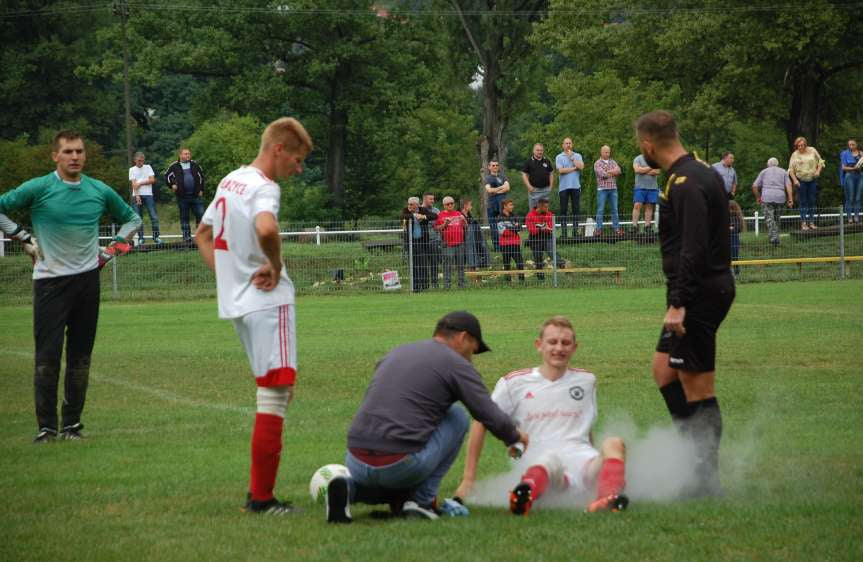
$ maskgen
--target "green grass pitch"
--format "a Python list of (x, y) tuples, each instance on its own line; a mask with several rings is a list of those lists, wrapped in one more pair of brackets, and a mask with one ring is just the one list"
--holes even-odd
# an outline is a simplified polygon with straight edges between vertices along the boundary
[[(574, 509), (540, 509), (520, 519), (497, 507), (473, 507), (470, 518), (435, 521), (374, 521), (365, 506), (354, 506), (354, 525), (335, 527), (325, 524), (323, 510), (308, 497), (307, 486), (313, 470), (326, 463), (342, 462), (346, 430), (378, 359), (395, 345), (429, 336), (436, 319), (449, 309), (468, 308), (480, 317), (492, 352), (474, 360), (489, 386), (510, 369), (536, 364), (532, 343), (538, 323), (551, 314), (563, 313), (575, 320), (580, 346), (573, 364), (595, 371), (599, 378), (599, 432), (622, 419), (630, 420), (639, 436), (669, 420), (648, 368), (664, 305), (662, 289), (495, 290), (445, 294), (302, 297), (298, 301), (299, 379), (296, 398), (289, 408), (277, 494), (303, 506), (306, 512), (287, 518), (254, 517), (240, 512), (248, 479), (249, 440), (254, 410), (254, 390), (243, 351), (230, 323), (217, 320), (215, 301), (103, 303), (85, 418), (87, 441), (33, 446), (32, 329), (30, 306), (0, 307), (0, 560), (597, 560), (863, 560), (863, 397), (863, 281), (753, 284), (739, 286), (737, 300), (719, 335), (718, 390), (724, 415), (723, 475), (728, 494), (723, 499), (673, 502), (634, 501), (627, 513), (589, 515)], [(484, 478), (507, 470), (503, 446), (489, 438), (481, 467)], [(461, 458), (443, 483), (441, 494), (450, 495), (460, 480)]]

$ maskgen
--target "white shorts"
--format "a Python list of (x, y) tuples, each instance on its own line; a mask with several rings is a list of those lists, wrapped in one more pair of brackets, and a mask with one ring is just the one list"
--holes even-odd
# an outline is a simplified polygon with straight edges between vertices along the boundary
[(294, 384), (296, 376), (296, 338), (294, 305), (283, 305), (253, 312), (232, 321), (246, 351), (257, 386), (265, 387)]
[[(569, 489), (578, 493), (591, 491), (595, 483), (595, 475), (590, 472), (591, 461), (599, 455), (598, 451), (589, 445), (580, 447), (569, 447), (557, 449), (544, 449), (540, 448), (524, 459), (525, 466), (541, 465), (546, 468), (549, 475), (550, 485), (559, 490)], [(526, 452), (530, 453), (530, 446)]]

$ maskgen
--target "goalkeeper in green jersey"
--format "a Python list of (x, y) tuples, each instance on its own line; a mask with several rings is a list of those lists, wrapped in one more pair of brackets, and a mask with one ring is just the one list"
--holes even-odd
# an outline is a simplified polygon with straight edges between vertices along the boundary
[[(66, 439), (81, 439), (81, 420), (88, 384), (91, 355), (96, 333), (100, 296), (99, 271), (106, 261), (129, 250), (126, 237), (133, 235), (142, 221), (114, 189), (81, 173), (86, 160), (84, 140), (77, 132), (61, 131), (54, 136), (52, 158), (56, 164), (56, 170), (44, 176), (31, 179), (0, 197), (0, 229), (23, 243), (25, 251), (34, 259), (33, 291), (35, 354), (34, 378), (36, 415), (39, 429), (35, 442), (53, 441), (59, 435)], [(117, 236), (104, 250), (99, 247), (99, 225), (102, 215), (106, 213), (121, 226)], [(62, 413), (62, 425), (58, 424), (57, 399), (64, 334), (66, 338), (66, 367)], [(8, 218), (5, 213), (28, 209), (34, 233), (33, 237)]]

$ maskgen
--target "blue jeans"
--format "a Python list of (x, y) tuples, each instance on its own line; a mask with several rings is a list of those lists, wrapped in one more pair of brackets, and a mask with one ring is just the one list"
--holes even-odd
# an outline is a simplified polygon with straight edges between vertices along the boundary
[(498, 238), (499, 234), (496, 227), (496, 218), (501, 212), (501, 204), (505, 196), (499, 195), (497, 196), (492, 196), (488, 197), (487, 216), (488, 222), (490, 229), (493, 246), (496, 251), (500, 250)]
[(597, 203), (596, 228), (601, 229), (603, 226), (603, 219), (607, 199), (611, 204), (611, 218), (614, 231), (619, 229), (618, 204), (618, 193), (616, 189), (610, 189), (606, 190), (597, 190)]
[(454, 404), (449, 409), (423, 449), (415, 453), (410, 453), (395, 463), (379, 467), (370, 466), (357, 459), (348, 451), (346, 455), (346, 465), (351, 475), (350, 482), (350, 494), (352, 503), (357, 497), (357, 486), (376, 489), (397, 490), (413, 490), (413, 498), (420, 506), (426, 506), (432, 503), (437, 496), (440, 483), (457, 457), (469, 425), (468, 415), (461, 406)]
[(189, 215), (190, 209), (194, 213), (196, 220), (196, 227), (200, 222), (204, 213), (203, 203), (199, 197), (192, 198), (178, 198), (178, 202), (183, 241), (191, 241), (191, 234), (189, 221), (190, 219)]
[(798, 193), (800, 204), (800, 211), (801, 221), (806, 222), (814, 222), (817, 191), (817, 180), (814, 179), (809, 181), (799, 180), (799, 189)]
[[(146, 207), (151, 222), (152, 232), (154, 240), (159, 237), (159, 222), (156, 210), (154, 196), (150, 195), (141, 195), (140, 197), (142, 204), (137, 204), (133, 197), (132, 201), (132, 205), (139, 217), (143, 218), (143, 208)], [(138, 232), (138, 238), (142, 243), (144, 240), (144, 233), (143, 220)]]
[(860, 217), (861, 203), (861, 190), (863, 190), (863, 173), (859, 172), (854, 173), (846, 171), (844, 181), (844, 188), (845, 198), (844, 203), (846, 216), (850, 218), (853, 216), (859, 221)]

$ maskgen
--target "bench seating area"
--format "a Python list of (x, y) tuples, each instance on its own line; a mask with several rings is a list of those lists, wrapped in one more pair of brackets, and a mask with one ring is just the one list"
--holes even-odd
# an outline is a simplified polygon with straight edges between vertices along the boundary
[[(485, 277), (512, 276), (521, 275), (531, 276), (530, 275), (542, 274), (551, 275), (554, 271), (550, 268), (545, 269), (501, 270), (490, 270), (468, 271), (464, 272), (466, 276), (473, 279)], [(620, 277), (622, 272), (626, 271), (626, 267), (570, 267), (568, 268), (558, 268), (556, 273), (571, 274), (602, 273), (613, 273), (616, 278), (616, 282), (620, 284)]]

